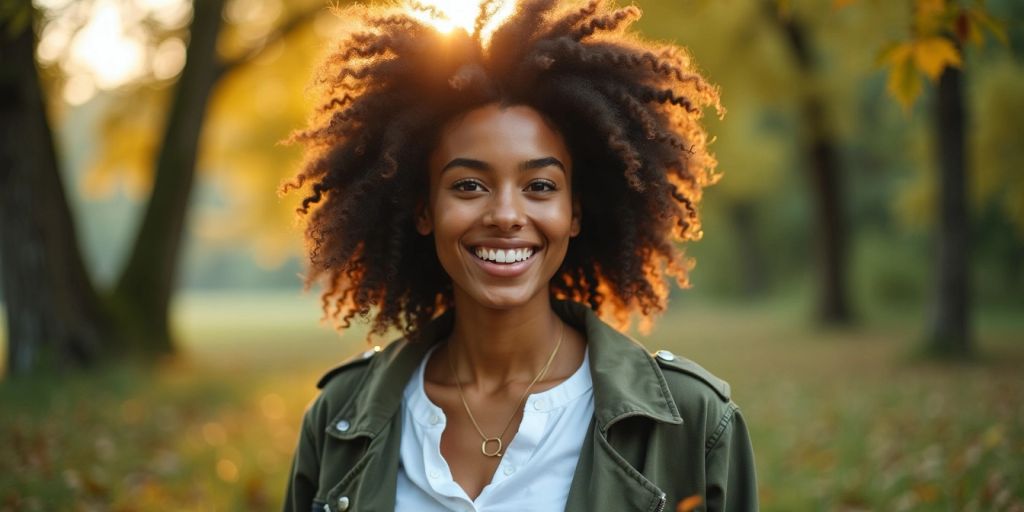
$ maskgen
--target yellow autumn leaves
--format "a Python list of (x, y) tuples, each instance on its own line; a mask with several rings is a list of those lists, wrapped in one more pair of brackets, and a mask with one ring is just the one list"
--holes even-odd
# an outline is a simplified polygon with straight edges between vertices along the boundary
[(911, 0), (914, 13), (910, 40), (892, 43), (882, 50), (878, 58), (879, 63), (888, 69), (887, 90), (905, 109), (909, 109), (922, 90), (922, 75), (934, 82), (939, 78), (944, 70), (950, 67), (959, 68), (963, 65), (963, 44), (969, 42), (980, 46), (984, 41), (987, 32), (1006, 45), (1007, 40), (1004, 25), (987, 13), (983, 2), (970, 7), (961, 7), (948, 0)]
[(921, 92), (922, 84), (920, 74), (922, 73), (932, 81), (936, 81), (946, 67), (960, 67), (962, 63), (960, 51), (950, 39), (940, 36), (932, 36), (895, 44), (883, 51), (880, 61), (889, 68), (887, 83), (887, 90), (905, 109), (909, 107)]

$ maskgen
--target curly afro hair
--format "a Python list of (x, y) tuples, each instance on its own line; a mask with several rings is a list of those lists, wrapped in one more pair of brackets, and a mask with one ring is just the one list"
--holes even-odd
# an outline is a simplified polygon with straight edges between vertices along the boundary
[[(354, 6), (339, 14), (357, 21), (358, 28), (346, 34), (320, 68), (314, 83), (322, 103), (306, 128), (293, 133), (287, 142), (301, 142), (307, 151), (299, 173), (281, 190), (306, 189), (299, 211), (304, 222), (309, 262), (306, 286), (323, 281), (323, 313), (339, 328), (347, 328), (356, 316), (371, 320), (370, 336), (396, 327), (409, 336), (452, 305), (452, 285), (436, 256), (432, 238), (416, 233), (415, 208), (427, 196), (427, 159), (446, 120), (489, 103), (530, 106), (549, 119), (564, 136), (574, 163), (573, 195), (580, 201), (582, 232), (570, 244), (565, 260), (549, 285), (553, 296), (583, 303), (625, 328), (634, 312), (646, 318), (665, 309), (668, 276), (686, 288), (691, 263), (674, 243), (701, 237), (697, 207), (703, 188), (716, 181), (715, 164), (700, 120), (703, 108), (712, 106), (722, 115), (718, 92), (694, 68), (687, 53), (679, 47), (645, 41), (625, 29), (641, 15), (636, 6), (617, 8), (605, 0), (582, 3), (551, 0), (524, 0), (516, 4), (514, 13), (499, 23), (491, 23), (502, 3), (484, 0), (472, 34), (462, 29), (444, 34), (422, 19), (433, 10), (415, 2), (384, 7)], [(489, 25), (498, 24), (488, 41), (484, 32)]]

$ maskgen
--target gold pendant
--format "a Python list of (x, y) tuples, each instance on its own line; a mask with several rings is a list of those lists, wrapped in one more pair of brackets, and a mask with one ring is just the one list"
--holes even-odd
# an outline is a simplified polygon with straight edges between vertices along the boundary
[[(502, 456), (501, 450), (503, 446), (501, 438), (497, 437), (491, 437), (484, 440), (481, 446), (481, 450), (484, 455), (490, 457), (498, 457)], [(493, 444), (491, 443), (496, 443), (496, 448), (492, 451), (489, 452), (487, 449), (489, 444)]]

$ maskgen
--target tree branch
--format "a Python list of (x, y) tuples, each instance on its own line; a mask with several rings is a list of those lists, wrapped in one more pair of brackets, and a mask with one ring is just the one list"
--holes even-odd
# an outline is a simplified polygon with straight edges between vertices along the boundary
[(264, 38), (262, 42), (247, 50), (237, 57), (220, 61), (218, 65), (217, 76), (220, 77), (236, 68), (252, 61), (277, 42), (282, 40), (313, 19), (322, 11), (321, 6), (307, 10), (293, 16)]

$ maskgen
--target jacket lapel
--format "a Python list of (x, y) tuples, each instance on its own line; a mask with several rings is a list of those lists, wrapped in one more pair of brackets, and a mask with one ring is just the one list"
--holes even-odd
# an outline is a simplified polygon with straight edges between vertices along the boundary
[(589, 349), (592, 379), (594, 387), (595, 417), (599, 430), (604, 433), (619, 419), (634, 416), (645, 416), (657, 421), (675, 424), (683, 423), (664, 377), (656, 362), (638, 342), (621, 333), (599, 319), (591, 309), (573, 302), (558, 301), (553, 303), (553, 308), (566, 322), (585, 332)]
[(622, 459), (592, 422), (585, 440), (582, 446), (580, 456), (571, 485), (568, 500), (565, 508), (565, 512), (587, 512), (597, 510), (646, 511), (662, 512), (665, 502), (665, 494)]
[(572, 302), (556, 302), (553, 309), (566, 321), (586, 333), (590, 356), (591, 371), (594, 390), (595, 414), (582, 447), (566, 507), (566, 512), (579, 512), (597, 510), (625, 510), (662, 511), (665, 505), (665, 493), (645, 477), (624, 458), (609, 441), (607, 434), (619, 420), (637, 416), (664, 423), (679, 424), (683, 422), (664, 377), (654, 360), (641, 345), (603, 322), (589, 308)]

